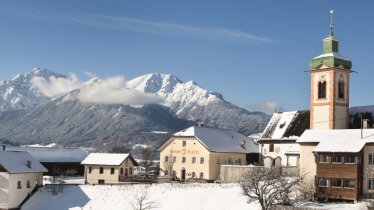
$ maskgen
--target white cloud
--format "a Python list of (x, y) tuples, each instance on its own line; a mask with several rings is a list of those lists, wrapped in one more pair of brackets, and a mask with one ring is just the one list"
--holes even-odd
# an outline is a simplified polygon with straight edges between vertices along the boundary
[(162, 102), (161, 98), (155, 95), (141, 92), (134, 89), (129, 89), (125, 87), (125, 81), (123, 77), (116, 76), (118, 77), (113, 77), (103, 80), (98, 80), (97, 82), (86, 85), (81, 88), (78, 95), (78, 99), (83, 102), (103, 104), (123, 104), (140, 105), (158, 103)]
[(70, 78), (57, 78), (53, 76), (49, 78), (48, 79), (48, 80), (42, 77), (36, 77), (32, 78), (31, 82), (33, 87), (37, 89), (44, 95), (51, 98), (62, 95), (80, 87), (82, 83), (77, 77), (75, 74), (71, 74)]
[(280, 112), (284, 111), (283, 107), (277, 102), (273, 101), (269, 101), (261, 104), (257, 104), (251, 105), (248, 107), (253, 111), (260, 111), (268, 113), (272, 113), (276, 111), (279, 112)]
[(143, 20), (119, 16), (90, 15), (88, 14), (79, 14), (81, 15), (63, 16), (71, 21), (81, 24), (116, 29), (149, 33), (167, 35), (181, 36), (185, 36), (202, 39), (215, 40), (228, 40), (245, 42), (252, 43), (277, 43), (277, 41), (267, 38), (250, 34), (242, 31), (235, 30), (223, 28), (207, 28), (191, 26), (162, 22), (147, 21)]
[(71, 74), (71, 78), (61, 78), (51, 77), (48, 79), (41, 77), (35, 77), (31, 80), (32, 86), (40, 91), (44, 95), (51, 98), (60, 96), (68, 93), (73, 90), (80, 89), (77, 99), (86, 103), (109, 104), (120, 104), (141, 105), (159, 103), (163, 102), (159, 96), (138, 91), (138, 90), (126, 88), (125, 79), (121, 76), (106, 78), (108, 79), (100, 79), (96, 77), (87, 82), (80, 81), (75, 74)]

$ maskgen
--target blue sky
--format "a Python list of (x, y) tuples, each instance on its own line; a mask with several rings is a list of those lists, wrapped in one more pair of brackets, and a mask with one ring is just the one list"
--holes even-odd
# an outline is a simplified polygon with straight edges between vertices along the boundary
[(62, 1), (50, 0), (48, 1), (0, 1), (0, 80), (8, 80), (18, 73), (28, 72), (35, 66), (47, 68), (63, 74), (76, 73), (81, 80), (88, 79), (84, 72), (90, 72), (101, 77), (115, 76), (119, 75), (129, 79), (148, 73), (156, 72), (172, 74), (184, 81), (193, 80), (204, 88), (222, 93), (225, 99), (235, 104), (251, 110), (260, 109), (266, 102), (276, 102), (285, 110), (309, 109), (309, 74), (305, 72), (311, 59), (322, 52), (322, 39), (327, 35), (329, 28), (329, 10), (334, 9), (334, 32), (340, 40), (340, 53), (352, 60), (355, 73), (351, 74), (351, 106), (366, 105), (374, 105), (373, 86), (374, 70), (372, 66), (374, 43), (374, 13), (371, 11), (374, 5), (370, 0), (361, 2), (324, 0), (312, 1), (223, 1), (217, 0), (191, 1), (122, 1), (66, 0)]

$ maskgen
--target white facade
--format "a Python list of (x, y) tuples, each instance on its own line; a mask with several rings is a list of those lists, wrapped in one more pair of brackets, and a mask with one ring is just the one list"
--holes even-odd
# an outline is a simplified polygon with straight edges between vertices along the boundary
[(37, 186), (41, 186), (43, 182), (42, 183), (43, 172), (47, 172), (47, 169), (45, 168), (29, 154), (26, 152), (0, 152), (0, 209), (9, 209), (18, 208), (22, 201), (26, 199)]
[[(0, 209), (8, 209), (17, 208), (21, 203), (32, 191), (35, 187), (43, 185), (42, 184), (43, 173), (26, 173), (12, 174), (5, 172), (0, 172)], [(20, 181), (20, 186), (19, 184)]]

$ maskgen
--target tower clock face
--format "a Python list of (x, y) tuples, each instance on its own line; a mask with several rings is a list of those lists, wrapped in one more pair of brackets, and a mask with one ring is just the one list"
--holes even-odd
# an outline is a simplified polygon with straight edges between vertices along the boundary
[(322, 80), (326, 80), (326, 74), (325, 73), (321, 73), (319, 76), (319, 80), (321, 81)]

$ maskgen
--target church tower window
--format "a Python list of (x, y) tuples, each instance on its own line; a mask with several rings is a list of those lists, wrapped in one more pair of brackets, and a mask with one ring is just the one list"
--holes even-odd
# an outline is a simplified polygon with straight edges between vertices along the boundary
[(345, 98), (344, 89), (344, 81), (340, 80), (338, 83), (338, 97), (339, 99), (343, 99)]
[(327, 98), (326, 97), (326, 81), (320, 81), (318, 84), (318, 98), (321, 99)]

